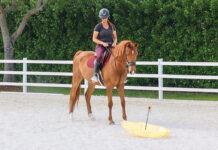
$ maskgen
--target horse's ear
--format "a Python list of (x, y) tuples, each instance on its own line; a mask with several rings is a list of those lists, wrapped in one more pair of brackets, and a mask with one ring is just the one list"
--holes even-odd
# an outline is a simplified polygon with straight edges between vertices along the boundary
[(139, 47), (137, 46), (140, 44), (136, 43), (134, 45), (135, 47)]
[(131, 47), (131, 42), (127, 42), (125, 45), (125, 47)]

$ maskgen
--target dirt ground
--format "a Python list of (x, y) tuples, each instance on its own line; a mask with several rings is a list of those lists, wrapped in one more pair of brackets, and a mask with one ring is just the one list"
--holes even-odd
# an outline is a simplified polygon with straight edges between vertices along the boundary
[(84, 96), (81, 96), (79, 103), (74, 112), (74, 120), (69, 119), (68, 111), (69, 95), (47, 94), (36, 94), (8, 93), (0, 92), (0, 150), (15, 150), (19, 149), (26, 150), (79, 150), (137, 150), (195, 150), (216, 150), (218, 146), (218, 102), (208, 101), (165, 100), (161, 101), (153, 99), (135, 98), (126, 98), (126, 104), (127, 120), (134, 121), (146, 122), (147, 107), (151, 105), (151, 111), (148, 123), (165, 127), (171, 131), (167, 137), (158, 139), (142, 138), (132, 135), (123, 129), (120, 125), (122, 118), (122, 111), (119, 97), (113, 97), (114, 106), (113, 107), (113, 117), (115, 125), (108, 125), (108, 112), (107, 97), (103, 96), (93, 96), (91, 101), (92, 105), (93, 114), (96, 120), (90, 120), (87, 115), (87, 111)]

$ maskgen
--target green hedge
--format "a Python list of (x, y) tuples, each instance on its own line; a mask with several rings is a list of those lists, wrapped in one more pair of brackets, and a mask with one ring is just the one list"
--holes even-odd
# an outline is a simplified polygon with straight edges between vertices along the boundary
[[(116, 26), (119, 41), (128, 39), (140, 44), (138, 49), (139, 53), (138, 60), (143, 61), (157, 61), (158, 58), (162, 58), (166, 61), (218, 62), (218, 0), (182, 0), (178, 1), (174, 0), (86, 0), (61, 0), (59, 1), (52, 1), (45, 7), (44, 11), (30, 19), (23, 33), (18, 39), (15, 45), (15, 59), (21, 59), (28, 56), (28, 59), (47, 60), (72, 60), (74, 55), (77, 50), (94, 50), (95, 45), (92, 41), (92, 34), (94, 26), (99, 22), (98, 15), (100, 8), (107, 7), (110, 11), (111, 15), (110, 19)], [(218, 75), (218, 67), (166, 67), (164, 69), (164, 73), (173, 74), (193, 74)], [(194, 87), (218, 87), (218, 81), (214, 80), (189, 80), (167, 79), (163, 81), (165, 86)], [(10, 31), (14, 30), (23, 14), (32, 5), (27, 1), (25, 7), (17, 10), (7, 16)], [(68, 65), (64, 66), (46, 65), (30, 65), (28, 69), (32, 71), (40, 70), (47, 71), (71, 71), (72, 66)], [(38, 77), (30, 76), (29, 81), (58, 82), (71, 83), (71, 78), (49, 77)], [(157, 79), (129, 79), (128, 85), (148, 85), (152, 86), (157, 85)], [(157, 66), (138, 66), (136, 72), (143, 73), (157, 73)], [(3, 59), (3, 49), (2, 40), (0, 37), (0, 59)], [(22, 69), (22, 66), (17, 65), (16, 69)], [(21, 77), (17, 77), (17, 80), (21, 80)]]

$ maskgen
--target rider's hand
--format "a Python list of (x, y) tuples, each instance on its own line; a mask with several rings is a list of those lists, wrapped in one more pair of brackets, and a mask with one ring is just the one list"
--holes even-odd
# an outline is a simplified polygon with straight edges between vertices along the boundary
[(112, 47), (115, 47), (116, 45), (115, 41), (112, 45)]
[(104, 43), (103, 41), (102, 45), (105, 47), (108, 47), (109, 46), (108, 43)]

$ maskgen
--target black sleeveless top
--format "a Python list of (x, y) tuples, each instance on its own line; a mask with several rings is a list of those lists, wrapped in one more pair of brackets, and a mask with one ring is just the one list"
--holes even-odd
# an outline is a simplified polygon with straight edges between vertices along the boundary
[[(112, 44), (113, 42), (113, 34), (111, 26), (109, 24), (109, 28), (107, 29), (104, 28), (102, 24), (103, 23), (100, 23), (96, 25), (94, 29), (94, 31), (100, 32), (99, 33), (97, 39), (101, 41), (105, 42), (109, 44)], [(115, 32), (116, 30), (116, 29), (114, 25), (113, 26)]]

